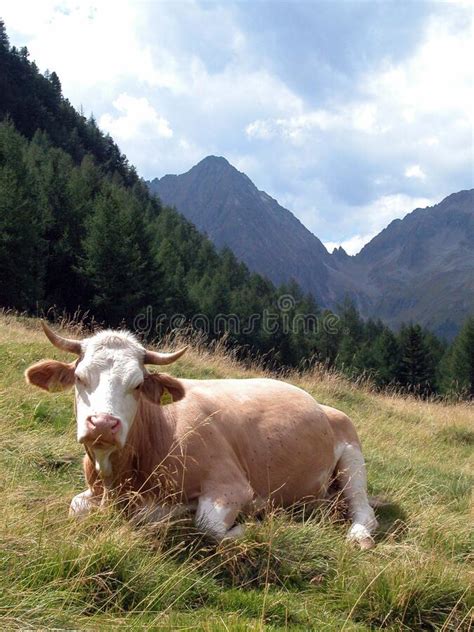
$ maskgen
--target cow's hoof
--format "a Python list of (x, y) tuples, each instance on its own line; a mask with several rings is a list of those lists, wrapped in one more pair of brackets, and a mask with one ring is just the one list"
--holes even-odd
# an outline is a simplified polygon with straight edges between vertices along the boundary
[(369, 535), (369, 536), (361, 538), (349, 537), (347, 539), (348, 542), (353, 545), (358, 547), (361, 550), (368, 550), (375, 547), (375, 541), (373, 537)]
[(74, 496), (70, 503), (68, 515), (72, 518), (79, 520), (84, 518), (91, 513), (91, 512), (96, 506), (91, 500), (91, 494), (89, 490), (85, 490), (87, 491), (81, 493)]
[(239, 538), (242, 537), (245, 531), (245, 526), (241, 524), (238, 524), (233, 527), (229, 529), (226, 533), (223, 538), (223, 540), (234, 540)]
[(362, 550), (367, 550), (375, 546), (375, 542), (369, 530), (364, 525), (356, 524), (351, 527), (347, 537), (348, 542), (352, 543), (356, 545)]
[(372, 537), (368, 537), (358, 541), (357, 542), (358, 545), (361, 550), (367, 550), (375, 547), (375, 541)]

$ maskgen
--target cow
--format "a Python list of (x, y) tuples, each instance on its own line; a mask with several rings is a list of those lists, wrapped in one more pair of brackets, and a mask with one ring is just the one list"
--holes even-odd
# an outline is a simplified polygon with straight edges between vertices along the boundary
[[(156, 521), (165, 516), (194, 511), (196, 526), (218, 541), (242, 535), (244, 526), (235, 522), (239, 514), (268, 503), (282, 507), (327, 499), (334, 481), (338, 483), (352, 523), (347, 538), (364, 549), (374, 546), (373, 535), (377, 522), (367, 495), (366, 467), (357, 433), (351, 420), (343, 412), (318, 403), (310, 394), (292, 384), (270, 378), (221, 379), (178, 379), (164, 373), (147, 371), (147, 365), (168, 365), (182, 356), (187, 347), (169, 354), (145, 349), (133, 334), (125, 331), (103, 330), (83, 340), (63, 338), (43, 323), (44, 333), (55, 347), (78, 356), (74, 362), (66, 363), (54, 360), (43, 360), (29, 367), (25, 373), (27, 382), (48, 391), (62, 390), (74, 387), (78, 441), (85, 446), (84, 469), (88, 489), (74, 497), (70, 506), (70, 514), (79, 518), (101, 504), (105, 497), (127, 502), (131, 517), (138, 522)], [(164, 391), (171, 397), (172, 402), (162, 403)]]

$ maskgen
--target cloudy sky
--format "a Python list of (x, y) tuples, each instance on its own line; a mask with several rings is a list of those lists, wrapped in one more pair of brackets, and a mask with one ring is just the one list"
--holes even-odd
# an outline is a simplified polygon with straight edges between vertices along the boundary
[(57, 71), (66, 97), (86, 114), (93, 113), (102, 128), (110, 133), (145, 179), (184, 172), (208, 154), (222, 155), (289, 209), (329, 247), (342, 243), (352, 254), (390, 221), (418, 207), (435, 203), (451, 192), (473, 187), (473, 3), (468, 1), (366, 0), (235, 2), (96, 0), (2, 0), (0, 15), (5, 21), (12, 45), (26, 45), (40, 69)]

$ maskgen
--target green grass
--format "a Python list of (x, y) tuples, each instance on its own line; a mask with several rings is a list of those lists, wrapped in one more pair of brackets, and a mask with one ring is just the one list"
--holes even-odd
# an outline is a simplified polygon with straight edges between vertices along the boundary
[[(308, 516), (275, 510), (260, 521), (248, 521), (246, 535), (241, 540), (216, 546), (204, 539), (187, 520), (135, 529), (110, 507), (78, 523), (66, 515), (71, 496), (85, 489), (81, 469), (82, 449), (76, 442), (71, 393), (48, 395), (25, 385), (22, 374), (27, 365), (44, 357), (63, 357), (41, 337), (37, 322), (4, 316), (0, 317), (0, 495), (0, 629), (173, 630), (314, 630), (318, 631), (417, 630), (469, 631), (471, 623), (473, 546), (472, 505), (474, 409), (467, 404), (448, 405), (373, 393), (366, 387), (355, 387), (336, 375), (317, 372), (287, 378), (312, 392), (321, 402), (339, 407), (353, 418), (363, 442), (368, 465), (370, 492), (387, 498), (390, 504), (377, 510), (380, 525), (375, 550), (359, 552), (344, 542), (348, 525), (331, 512), (318, 512)], [(259, 374), (258, 369), (246, 370), (217, 349), (210, 351), (198, 345), (176, 367), (176, 374), (197, 377), (227, 377)]]

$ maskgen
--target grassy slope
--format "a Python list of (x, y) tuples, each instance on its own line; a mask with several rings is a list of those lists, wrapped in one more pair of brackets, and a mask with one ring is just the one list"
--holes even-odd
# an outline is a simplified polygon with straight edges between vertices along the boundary
[[(78, 524), (66, 517), (69, 499), (84, 488), (80, 464), (82, 447), (76, 444), (71, 393), (47, 395), (26, 386), (21, 375), (29, 363), (45, 357), (62, 357), (41, 337), (37, 322), (2, 316), (0, 320), (0, 482), (2, 503), (0, 517), (0, 629), (39, 628), (112, 629), (122, 625), (128, 629), (273, 630), (366, 630), (383, 628), (393, 630), (468, 630), (472, 596), (469, 592), (469, 562), (473, 560), (470, 524), (474, 414), (473, 406), (423, 403), (407, 398), (382, 396), (354, 387), (336, 376), (312, 374), (292, 379), (323, 402), (341, 408), (352, 417), (360, 433), (368, 463), (370, 492), (390, 497), (393, 504), (378, 511), (381, 526), (376, 549), (361, 554), (343, 541), (348, 526), (327, 515), (295, 519), (282, 512), (271, 513), (262, 523), (251, 522), (244, 540), (216, 547), (204, 541), (186, 522), (135, 531), (111, 510)], [(192, 377), (226, 377), (250, 374), (219, 352), (194, 349), (176, 365), (176, 374)]]

